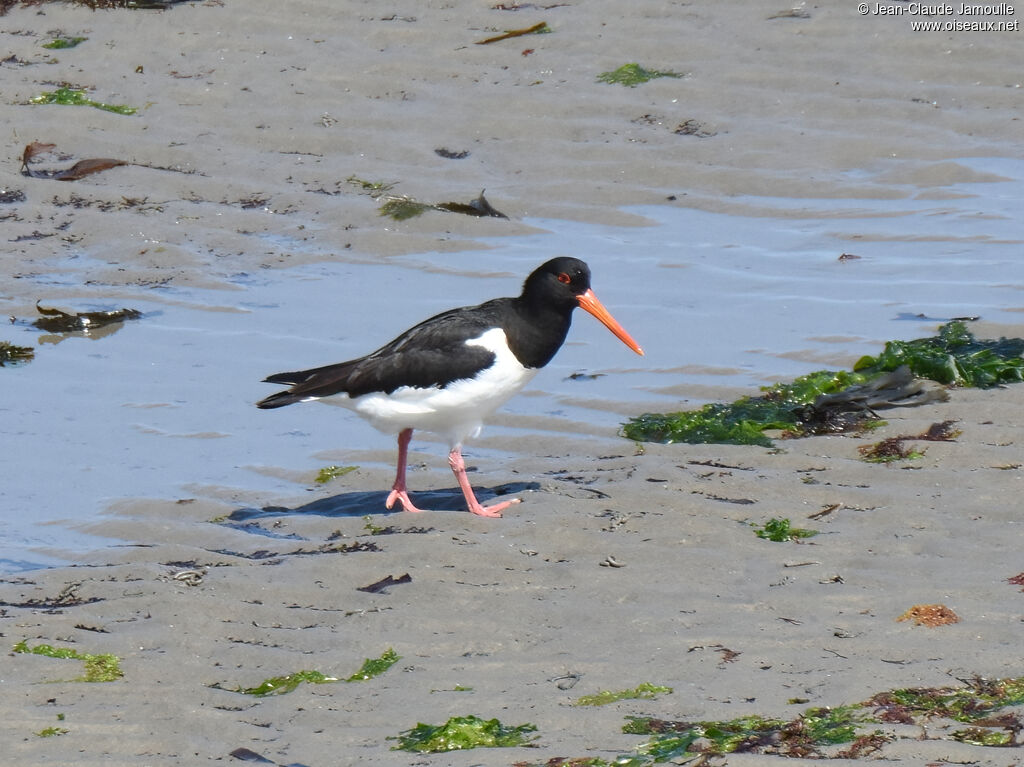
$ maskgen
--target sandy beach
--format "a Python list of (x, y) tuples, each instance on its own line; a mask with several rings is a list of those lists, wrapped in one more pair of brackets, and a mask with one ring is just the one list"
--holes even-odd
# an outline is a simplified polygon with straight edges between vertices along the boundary
[[(179, 765), (243, 763), (230, 753), (245, 748), (279, 765), (513, 765), (631, 754), (646, 738), (620, 731), (628, 715), (692, 721), (795, 716), (810, 706), (839, 707), (895, 688), (957, 686), (970, 679), (1023, 677), (1024, 592), (1008, 580), (1024, 571), (1020, 510), (1024, 385), (988, 390), (953, 390), (948, 402), (886, 412), (888, 424), (874, 434), (779, 441), (775, 447), (634, 444), (607, 430), (576, 440), (558, 435), (523, 443), (516, 460), (471, 475), (487, 495), (514, 493), (524, 500), (496, 521), (453, 511), (387, 515), (381, 509), (392, 475), (385, 458), (300, 496), (266, 498), (259, 494), (122, 500), (86, 530), (123, 543), (71, 556), (76, 565), (0, 577), (5, 765)], [(784, 3), (581, 3), (500, 11), (488, 4), (224, 1), (152, 11), (93, 11), (59, 4), (14, 9), (0, 19), (5, 108), (0, 188), (25, 195), (0, 207), (7, 244), (0, 255), (4, 312), (29, 313), (43, 283), (51, 300), (135, 295), (151, 286), (239, 290), (232, 276), (342, 258), (356, 265), (407, 253), (453, 251), (482, 239), (528, 234), (527, 216), (641, 225), (624, 206), (660, 203), (720, 211), (750, 211), (749, 195), (943, 199), (949, 184), (988, 177), (949, 158), (1021, 156), (1020, 32), (911, 32), (908, 19), (858, 13), (856, 5), (787, 7)], [(939, 718), (925, 725), (886, 726), (887, 741), (861, 758), (912, 764), (1021, 765), (1020, 750), (958, 743), (955, 723)], [(525, 746), (426, 755), (392, 750), (399, 732), (465, 715), (536, 726), (536, 740)], [(428, 202), (471, 201), (483, 190), (509, 220), (438, 214), (393, 223), (358, 181), (394, 183), (392, 192)], [(885, 465), (862, 461), (858, 446), (949, 420), (962, 432), (951, 442), (927, 442), (922, 458)], [(401, 659), (368, 681), (300, 685), (291, 693), (259, 698), (236, 691), (307, 669), (344, 679), (391, 648)], [(33, 140), (57, 145), (37, 167), (65, 167), (88, 157), (131, 162), (74, 183), (20, 175), (22, 149)], [(81, 662), (12, 651), (19, 642), (116, 655), (124, 675), (109, 682), (81, 683)], [(96, 109), (35, 106), (28, 101), (62, 84), (88, 89), (92, 99), (139, 108), (133, 119)], [(635, 61), (677, 73), (633, 89), (597, 83), (595, 74)], [(648, 682), (673, 692), (596, 707), (573, 705), (581, 696)], [(819, 531), (813, 539), (775, 543), (754, 534), (773, 517)], [(919, 604), (943, 604), (960, 622), (933, 627), (896, 619)], [(554, 31), (481, 46), (476, 41), (542, 21)], [(418, 496), (428, 507), (446, 508), (455, 490), (443, 482)], [(769, 764), (783, 757), (751, 753), (717, 758), (714, 764)], [(88, 37), (88, 43), (64, 52), (40, 44), (60, 35)], [(978, 335), (1024, 335), (1022, 326), (978, 328)], [(390, 576), (400, 582), (375, 592), (362, 590)]]

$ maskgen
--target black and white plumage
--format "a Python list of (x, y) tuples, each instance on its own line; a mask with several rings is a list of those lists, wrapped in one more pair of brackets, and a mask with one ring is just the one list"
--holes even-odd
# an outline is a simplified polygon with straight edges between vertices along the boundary
[(398, 434), (399, 449), (397, 477), (385, 505), (390, 509), (397, 499), (405, 511), (419, 511), (408, 496), (405, 480), (408, 445), (415, 428), (443, 435), (450, 444), (449, 462), (472, 513), (495, 517), (519, 499), (483, 506), (477, 500), (467, 479), (461, 449), (464, 440), (478, 435), (486, 418), (525, 386), (554, 356), (567, 336), (573, 311), (578, 305), (595, 316), (637, 354), (644, 352), (593, 295), (588, 265), (578, 259), (565, 257), (550, 260), (530, 274), (519, 297), (494, 299), (479, 305), (450, 310), (421, 322), (381, 348), (361, 358), (307, 370), (271, 375), (264, 381), (291, 386), (256, 403), (265, 410), (314, 399), (351, 408), (382, 432)]

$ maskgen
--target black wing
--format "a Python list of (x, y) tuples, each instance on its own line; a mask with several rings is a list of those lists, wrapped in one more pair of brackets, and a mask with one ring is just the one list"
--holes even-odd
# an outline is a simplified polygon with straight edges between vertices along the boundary
[(494, 363), (495, 355), (485, 348), (466, 344), (467, 340), (478, 337), (491, 328), (500, 327), (507, 299), (498, 299), (479, 306), (451, 310), (435, 316), (415, 326), (373, 353), (361, 358), (307, 370), (275, 374), (266, 378), (265, 382), (291, 385), (290, 389), (272, 395), (257, 403), (260, 408), (280, 407), (307, 399), (345, 393), (353, 397), (375, 392), (390, 393), (401, 387), (429, 388), (445, 386), (453, 381), (470, 378)]

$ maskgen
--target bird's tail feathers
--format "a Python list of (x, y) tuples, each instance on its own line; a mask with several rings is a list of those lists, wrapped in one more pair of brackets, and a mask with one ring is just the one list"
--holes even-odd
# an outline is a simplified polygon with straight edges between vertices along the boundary
[(300, 395), (296, 395), (288, 391), (282, 391), (271, 395), (257, 402), (256, 406), (261, 409), (271, 409), (286, 406), (294, 403), (303, 401), (306, 397)]

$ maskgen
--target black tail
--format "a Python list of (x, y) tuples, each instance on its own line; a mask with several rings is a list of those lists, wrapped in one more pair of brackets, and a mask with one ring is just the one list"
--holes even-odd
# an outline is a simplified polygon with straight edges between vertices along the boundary
[(256, 403), (257, 407), (263, 409), (271, 409), (281, 407), (303, 401), (305, 397), (293, 394), (288, 391), (283, 391), (271, 395)]
[[(271, 409), (285, 406), (303, 401), (307, 396), (295, 395), (289, 390), (275, 393), (257, 402), (256, 407), (263, 409)], [(270, 383), (295, 386), (308, 379), (311, 371), (297, 371), (274, 374), (263, 379), (263, 383)]]
[(347, 380), (352, 370), (361, 360), (348, 361), (307, 370), (279, 373), (266, 377), (263, 382), (291, 386), (290, 389), (273, 394), (256, 403), (257, 408), (266, 409), (278, 408), (295, 403), (341, 393), (347, 393)]

